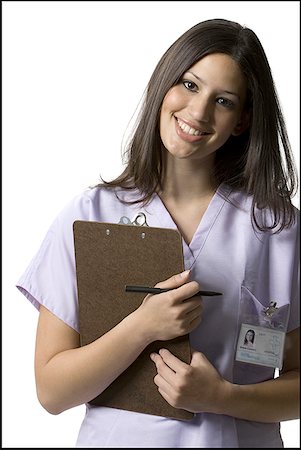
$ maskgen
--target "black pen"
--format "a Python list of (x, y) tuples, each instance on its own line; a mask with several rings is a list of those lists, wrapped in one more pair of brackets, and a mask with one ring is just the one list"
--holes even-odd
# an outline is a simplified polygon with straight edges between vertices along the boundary
[[(156, 294), (163, 293), (173, 289), (175, 288), (160, 288), (152, 287), (137, 285), (126, 285), (125, 288), (126, 292), (138, 292)], [(192, 296), (192, 297), (199, 296), (218, 296), (223, 295), (223, 294), (219, 292), (207, 291), (200, 290), (200, 291)]]

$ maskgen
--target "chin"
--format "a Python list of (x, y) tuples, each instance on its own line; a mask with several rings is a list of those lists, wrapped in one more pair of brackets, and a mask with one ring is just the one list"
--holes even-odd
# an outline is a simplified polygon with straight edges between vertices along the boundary
[(173, 151), (167, 150), (168, 154), (170, 154), (173, 158), (180, 159), (184, 159), (192, 157), (195, 155), (195, 152), (181, 151)]
[(192, 152), (188, 153), (187, 151), (186, 153), (182, 152), (184, 153), (180, 153), (174, 156), (178, 159), (185, 159), (189, 158), (194, 159), (198, 159), (199, 157)]
[(167, 146), (164, 146), (166, 150), (167, 154), (175, 158), (180, 159), (184, 159), (190, 157), (198, 152), (197, 151), (195, 148), (194, 150), (190, 148), (191, 149), (185, 149), (178, 146), (180, 145), (171, 145)]

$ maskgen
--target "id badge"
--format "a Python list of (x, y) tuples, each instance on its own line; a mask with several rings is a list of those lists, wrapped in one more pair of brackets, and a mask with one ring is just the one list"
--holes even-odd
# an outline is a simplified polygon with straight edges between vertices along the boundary
[(261, 365), (275, 368), (282, 369), (285, 334), (283, 331), (275, 329), (242, 323), (238, 340), (236, 355), (236, 360), (239, 361)]
[(266, 306), (261, 302), (243, 285), (241, 293), (239, 320), (240, 324), (239, 335), (237, 339), (236, 352), (235, 360), (270, 367), (281, 370), (283, 365), (284, 348), (287, 326), (289, 315), (289, 304), (278, 306), (276, 301), (272, 300)]

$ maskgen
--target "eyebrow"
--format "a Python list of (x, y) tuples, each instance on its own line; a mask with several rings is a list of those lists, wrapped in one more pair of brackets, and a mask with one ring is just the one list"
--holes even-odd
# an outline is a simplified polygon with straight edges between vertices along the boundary
[[(191, 74), (203, 84), (206, 84), (201, 78), (191, 71), (188, 71), (186, 72)], [(230, 94), (235, 96), (239, 98), (240, 100), (240, 96), (236, 93), (231, 91), (225, 90), (221, 90), (221, 92)]]

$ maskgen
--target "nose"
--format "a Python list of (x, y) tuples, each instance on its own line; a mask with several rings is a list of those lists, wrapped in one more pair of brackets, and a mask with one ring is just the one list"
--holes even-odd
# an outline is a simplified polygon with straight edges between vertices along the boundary
[(210, 120), (212, 112), (212, 103), (210, 98), (203, 93), (202, 94), (193, 96), (189, 104), (189, 112), (191, 116), (191, 118), (197, 121), (202, 122), (208, 123)]

